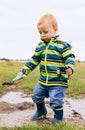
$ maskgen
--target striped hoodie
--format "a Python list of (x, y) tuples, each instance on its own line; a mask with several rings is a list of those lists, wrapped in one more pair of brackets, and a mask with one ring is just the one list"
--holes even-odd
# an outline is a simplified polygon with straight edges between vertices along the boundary
[(37, 46), (35, 50), (35, 52), (33, 56), (32, 56), (30, 60), (27, 61), (25, 65), (21, 70), (25, 74), (27, 75), (40, 64), (40, 74), (39, 83), (46, 86), (59, 86), (68, 87), (68, 83), (69, 79), (68, 76), (65, 71), (66, 70), (66, 66), (68, 66), (72, 68), (73, 71), (74, 69), (75, 62), (75, 58), (74, 54), (72, 54), (71, 50), (72, 46), (67, 43), (63, 41), (59, 35), (52, 37), (49, 43), (45, 43), (45, 42), (41, 40), (39, 44)]

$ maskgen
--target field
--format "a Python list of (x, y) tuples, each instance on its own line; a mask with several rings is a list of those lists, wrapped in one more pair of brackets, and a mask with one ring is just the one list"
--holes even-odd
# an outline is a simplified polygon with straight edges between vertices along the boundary
[[(75, 70), (74, 75), (71, 76), (69, 83), (70, 84), (66, 94), (69, 97), (80, 98), (81, 96), (81, 98), (85, 96), (85, 68), (84, 70), (85, 66), (85, 63), (83, 62), (81, 63), (77, 63), (75, 67)], [(4, 87), (2, 86), (2, 82), (8, 80), (12, 80), (17, 74), (24, 64), (26, 62), (17, 62), (11, 61), (9, 62), (0, 62), (0, 76), (1, 74), (0, 79), (0, 96), (11, 89), (9, 86)], [(36, 126), (32, 125), (34, 126), (29, 126), (17, 127), (13, 129), (14, 128), (0, 128), (0, 130), (13, 130), (11, 129), (16, 130), (57, 130), (55, 129), (60, 130), (85, 130), (85, 127), (81, 126), (77, 124), (67, 123), (68, 122), (64, 122), (60, 124), (58, 124), (58, 125), (54, 127), (48, 126)], [(19, 86), (19, 88), (24, 90), (27, 93), (32, 92), (32, 91), (38, 80), (39, 76), (39, 67), (37, 67), (34, 71), (29, 74), (25, 79), (15, 83), (17, 84), (15, 85)]]

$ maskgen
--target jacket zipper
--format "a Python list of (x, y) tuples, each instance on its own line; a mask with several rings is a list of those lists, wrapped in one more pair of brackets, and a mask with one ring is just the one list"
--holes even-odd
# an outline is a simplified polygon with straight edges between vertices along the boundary
[(47, 56), (47, 50), (48, 46), (46, 46), (45, 57), (45, 65), (46, 77), (46, 85), (48, 82), (48, 75), (46, 62)]

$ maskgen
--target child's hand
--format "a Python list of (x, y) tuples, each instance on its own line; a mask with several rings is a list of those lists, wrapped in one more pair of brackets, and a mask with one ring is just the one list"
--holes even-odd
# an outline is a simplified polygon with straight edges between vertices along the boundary
[(73, 71), (71, 67), (67, 66), (66, 67), (66, 73), (68, 76), (68, 77), (73, 74)]
[(17, 75), (12, 81), (14, 81), (14, 82), (26, 77), (25, 73), (24, 75), (23, 72), (19, 72)]
[(19, 72), (17, 76), (23, 77), (21, 76), (23, 76), (23, 72)]

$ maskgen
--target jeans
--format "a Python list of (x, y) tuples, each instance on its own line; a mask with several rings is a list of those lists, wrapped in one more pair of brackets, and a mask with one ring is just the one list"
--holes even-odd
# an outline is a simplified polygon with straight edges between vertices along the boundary
[(65, 103), (63, 101), (65, 94), (67, 88), (58, 86), (51, 86), (51, 87), (40, 85), (42, 84), (37, 84), (33, 91), (33, 94), (32, 99), (35, 103), (39, 103), (45, 100), (44, 99), (44, 98), (48, 98), (49, 96), (50, 100), (50, 105), (52, 109), (55, 108), (59, 107), (63, 107), (63, 103)]

